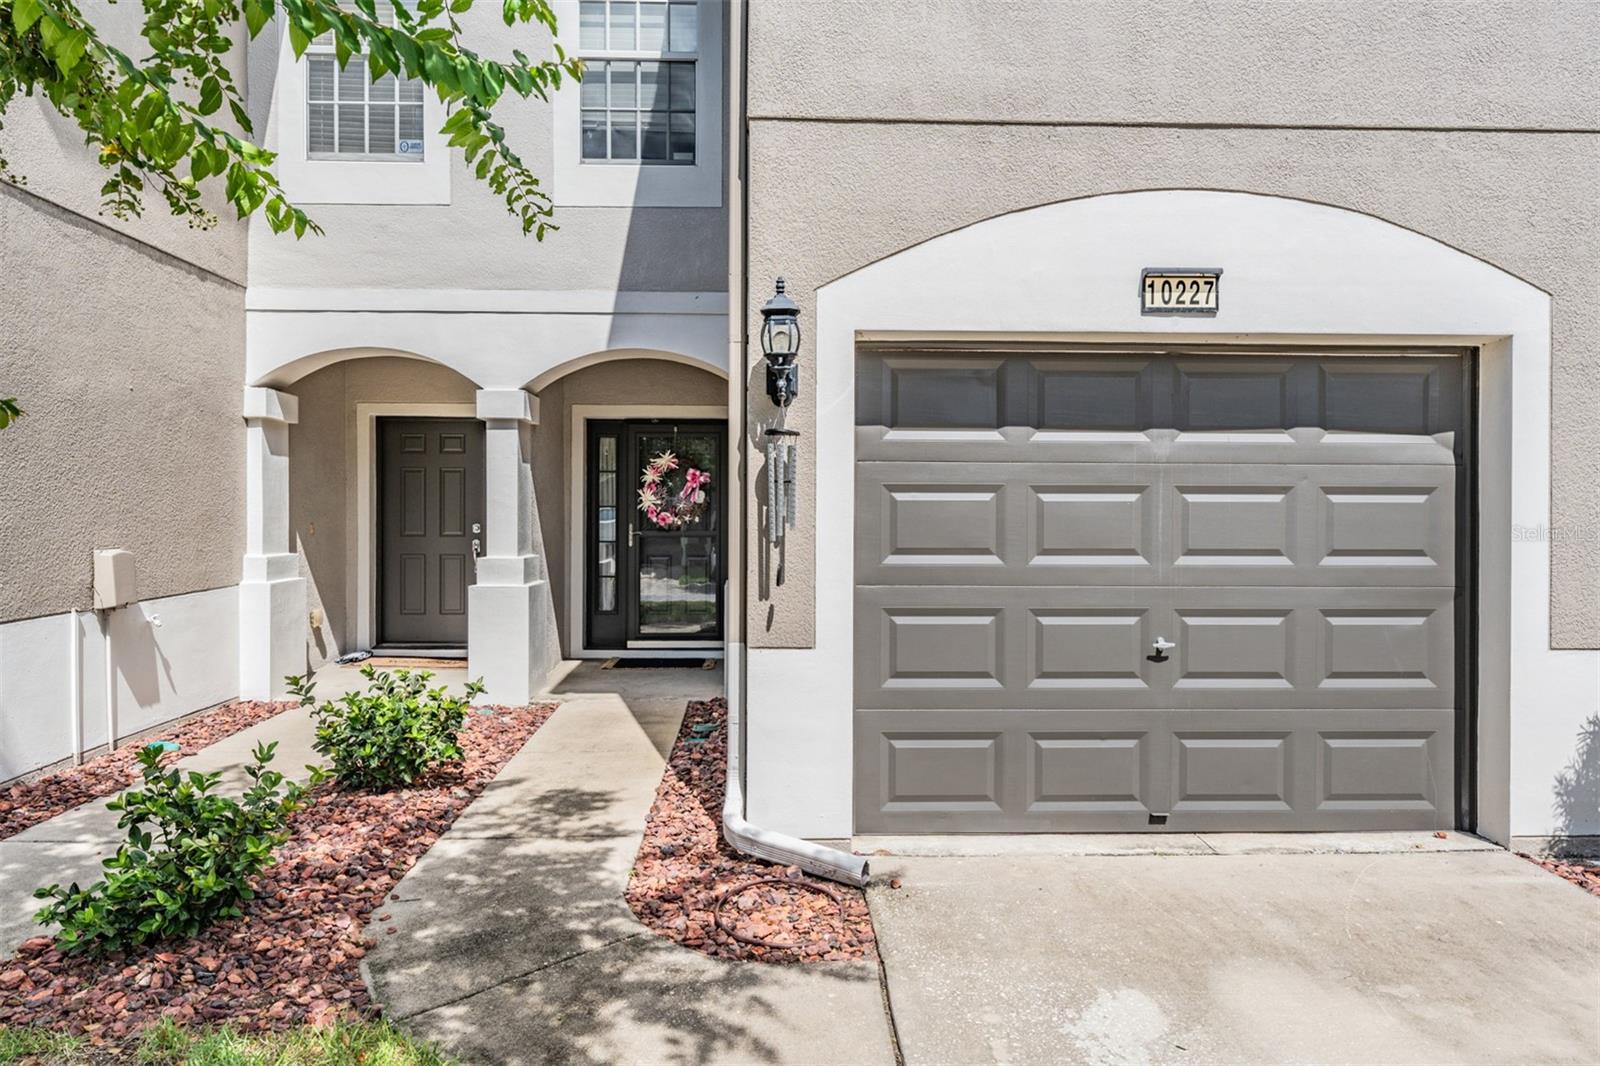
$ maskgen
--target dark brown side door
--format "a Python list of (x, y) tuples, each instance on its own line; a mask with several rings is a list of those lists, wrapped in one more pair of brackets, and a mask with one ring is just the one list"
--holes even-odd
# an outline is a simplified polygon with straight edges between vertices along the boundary
[(475, 420), (385, 418), (378, 421), (379, 469), (379, 644), (430, 647), (465, 646), (467, 638), (467, 590), (474, 580), (475, 547), (482, 545), (485, 499), (483, 426)]

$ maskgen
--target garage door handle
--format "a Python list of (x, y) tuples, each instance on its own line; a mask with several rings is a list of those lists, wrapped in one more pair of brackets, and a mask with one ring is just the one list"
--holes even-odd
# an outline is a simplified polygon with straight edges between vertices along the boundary
[(1159, 636), (1152, 642), (1152, 646), (1155, 650), (1153, 654), (1146, 658), (1150, 661), (1158, 663), (1168, 661), (1167, 651), (1176, 647), (1175, 643), (1166, 640)]

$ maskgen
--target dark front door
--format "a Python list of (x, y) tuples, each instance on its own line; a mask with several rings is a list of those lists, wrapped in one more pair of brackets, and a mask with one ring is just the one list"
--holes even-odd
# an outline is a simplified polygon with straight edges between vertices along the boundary
[[(675, 423), (668, 420), (589, 422), (586, 460), (586, 644), (592, 648), (657, 647), (720, 641), (722, 634), (722, 560), (724, 529), (722, 475), (727, 436), (724, 422)], [(640, 504), (645, 470), (654, 458), (669, 454), (677, 463), (655, 487), (658, 515), (665, 506), (668, 514), (654, 519)], [(688, 521), (680, 521), (670, 513), (682, 502), (690, 470), (710, 477), (698, 490), (705, 501)]]
[(475, 420), (385, 418), (378, 421), (379, 461), (379, 644), (443, 647), (465, 646), (467, 638), (467, 590), (474, 580), (474, 547), (482, 543), (485, 499), (483, 426)]

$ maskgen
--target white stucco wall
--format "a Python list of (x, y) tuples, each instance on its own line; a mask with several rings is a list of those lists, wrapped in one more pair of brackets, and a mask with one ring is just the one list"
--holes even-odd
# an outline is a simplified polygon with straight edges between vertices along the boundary
[[(1600, 708), (1600, 653), (1550, 649), (1550, 540), (1515, 532), (1550, 526), (1550, 298), (1535, 287), (1439, 242), (1362, 214), (1295, 200), (1235, 193), (1164, 191), (1101, 196), (1025, 210), (969, 226), (875, 263), (816, 290), (814, 385), (816, 481), (829, 502), (816, 511), (816, 645), (811, 649), (749, 650), (749, 813), (754, 821), (807, 837), (846, 837), (852, 830), (853, 495), (836, 489), (854, 483), (854, 363), (857, 341), (925, 336), (1137, 342), (1472, 344), (1483, 348), (1480, 481), (1480, 831), (1504, 843), (1512, 836), (1600, 832), (1600, 811), (1572, 811), (1562, 796), (1574, 759), (1600, 758), (1582, 742)], [(1222, 312), (1213, 319), (1141, 317), (1136, 290), (1141, 267), (1178, 264), (1223, 267)]]
[[(234, 697), (238, 691), (238, 594), (235, 585), (212, 590), (147, 600), (122, 607), (110, 613), (118, 734), (122, 738)], [(0, 625), (0, 755), (0, 783), (72, 756), (72, 701), (71, 614), (56, 614)], [(104, 636), (98, 616), (86, 611), (76, 615), (81, 644), (82, 729), (85, 747), (104, 745), (107, 733)]]

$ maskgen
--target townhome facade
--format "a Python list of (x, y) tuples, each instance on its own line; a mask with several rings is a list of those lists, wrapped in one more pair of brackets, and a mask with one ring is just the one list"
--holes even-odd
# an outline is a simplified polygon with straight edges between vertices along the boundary
[[(460, 158), (432, 135), (443, 115), (420, 116), (421, 144), (406, 142), (388, 112), (405, 104), (344, 103), (336, 66), (315, 55), (297, 64), (283, 42), (260, 38), (251, 96), (262, 101), (269, 140), (281, 154), (287, 191), (314, 210), (327, 235), (306, 246), (253, 233), (246, 324), (248, 401), (267, 414), (251, 420), (261, 553), (245, 563), (248, 596), (241, 649), (251, 694), (281, 694), (281, 677), (299, 667), (311, 617), (310, 665), (356, 648), (468, 655), (501, 700), (526, 702), (562, 658), (650, 652), (655, 655), (720, 654), (721, 511), (711, 507), (690, 534), (642, 528), (631, 498), (642, 451), (667, 449), (710, 458), (717, 491), (726, 430), (727, 302), (723, 8), (717, 3), (597, 3), (556, 5), (565, 49), (588, 64), (583, 84), (567, 83), (548, 103), (507, 101), (503, 121), (552, 193), (561, 227), (539, 243), (523, 236)], [(469, 12), (468, 35), (487, 52), (507, 42), (498, 11)]]
[[(298, 243), (254, 223), (193, 235), (153, 218), (123, 226), (93, 217), (91, 169), (43, 118), (6, 130), (39, 161), (31, 191), (0, 189), (5, 263), (49, 266), (6, 288), (6, 386), (31, 407), (24, 429), (0, 436), (8, 493), (0, 647), (0, 780), (105, 742), (108, 675), (127, 732), (231, 697), (282, 697), (283, 679), (351, 651), (465, 659), (498, 703), (528, 701), (574, 658), (722, 658), (739, 744), (738, 799), (750, 824), (813, 841), (874, 834), (1464, 829), (1498, 841), (1600, 835), (1600, 497), (1582, 447), (1594, 413), (1600, 152), (1600, 26), (1591, 7), (1481, 4), (1179, 5), (580, 0), (556, 5), (562, 45), (588, 72), (545, 102), (507, 101), (500, 118), (554, 198), (558, 231), (532, 242), (437, 138), (442, 111), (413, 85), (346, 77), (317, 46), (299, 63), (270, 28), (249, 49), (250, 101), (290, 192), (327, 231)], [(785, 407), (771, 398), (760, 333), (779, 276), (800, 315), (799, 395)], [(89, 548), (128, 548), (139, 567), (139, 601), (89, 615)], [(682, 511), (640, 509), (641, 478), (665, 452), (678, 462), (663, 483)], [(497, 12), (470, 12), (468, 30), (487, 52), (505, 41)], [(55, 298), (78, 285), (104, 316)]]

